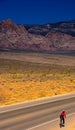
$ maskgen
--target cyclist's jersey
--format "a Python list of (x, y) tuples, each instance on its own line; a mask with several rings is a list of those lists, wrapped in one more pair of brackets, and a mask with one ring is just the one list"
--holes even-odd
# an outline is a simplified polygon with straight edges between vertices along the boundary
[(66, 117), (66, 112), (62, 112), (60, 115), (60, 116), (65, 117)]

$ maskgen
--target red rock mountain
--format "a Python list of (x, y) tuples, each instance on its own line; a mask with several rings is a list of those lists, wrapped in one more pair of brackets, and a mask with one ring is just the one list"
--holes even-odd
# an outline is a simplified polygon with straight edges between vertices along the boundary
[[(25, 25), (20, 25), (16, 24), (9, 19), (8, 20), (0, 22), (0, 50), (12, 50), (29, 51), (49, 51), (47, 52), (54, 51), (62, 50), (68, 51), (66, 50), (72, 51), (70, 50), (75, 50), (75, 37), (67, 33), (62, 32), (58, 31), (52, 31), (52, 27), (51, 30), (50, 29), (43, 35), (39, 33), (39, 36), (36, 32), (37, 32), (36, 26), (34, 30), (33, 30), (32, 26), (31, 25), (28, 29), (28, 24), (27, 26)], [(30, 29), (32, 28), (33, 32), (35, 30), (35, 33), (31, 32), (29, 32), (29, 28)], [(44, 27), (42, 27), (42, 32), (44, 32)], [(48, 25), (47, 26), (48, 28)]]

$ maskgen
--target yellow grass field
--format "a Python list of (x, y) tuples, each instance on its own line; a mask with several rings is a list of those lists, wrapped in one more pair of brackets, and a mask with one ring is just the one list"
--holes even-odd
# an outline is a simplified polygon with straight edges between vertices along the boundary
[(0, 105), (7, 105), (20, 102), (23, 102), (39, 98), (54, 96), (55, 95), (68, 93), (73, 92), (75, 91), (75, 57), (69, 56), (58, 55), (44, 54), (34, 54), (36, 53), (29, 54), (25, 53), (21, 54), (17, 53), (0, 53)]

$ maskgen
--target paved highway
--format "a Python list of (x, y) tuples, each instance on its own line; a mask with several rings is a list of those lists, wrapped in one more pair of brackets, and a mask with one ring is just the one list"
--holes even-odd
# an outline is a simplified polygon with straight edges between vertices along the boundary
[(61, 96), (58, 96), (50, 98), (40, 99), (35, 101), (25, 102), (27, 103), (16, 104), (9, 106), (0, 107), (0, 130), (28, 130), (32, 128), (48, 121), (54, 120), (54, 119), (58, 118), (61, 111), (64, 110), (69, 114), (75, 112), (75, 93), (70, 94)]

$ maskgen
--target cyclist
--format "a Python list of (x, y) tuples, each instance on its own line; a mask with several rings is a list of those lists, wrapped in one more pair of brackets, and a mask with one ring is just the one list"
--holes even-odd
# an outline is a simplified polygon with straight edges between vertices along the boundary
[(66, 112), (64, 111), (62, 111), (60, 115), (60, 125), (64, 126), (65, 124)]

